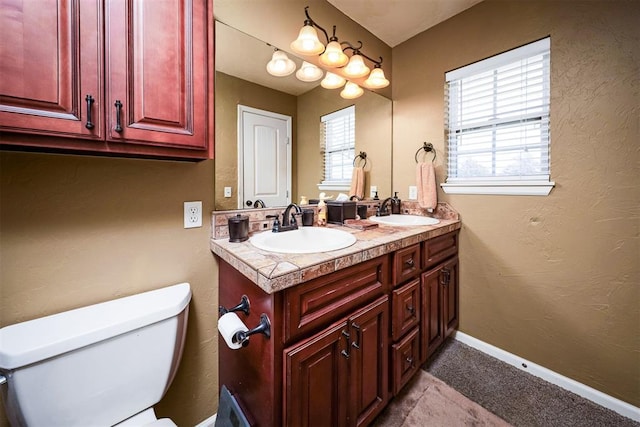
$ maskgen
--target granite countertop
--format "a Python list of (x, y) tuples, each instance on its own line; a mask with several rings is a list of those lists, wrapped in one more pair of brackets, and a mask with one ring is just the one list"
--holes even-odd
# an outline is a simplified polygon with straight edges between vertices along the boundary
[(336, 228), (353, 234), (357, 239), (356, 243), (346, 248), (329, 252), (300, 254), (286, 254), (260, 250), (247, 241), (239, 243), (230, 243), (228, 237), (220, 238), (215, 226), (223, 223), (222, 219), (235, 215), (236, 211), (213, 213), (213, 230), (210, 246), (212, 252), (235, 268), (269, 294), (274, 293), (318, 277), (438, 236), (460, 229), (461, 225), (458, 214), (446, 204), (440, 203), (432, 216), (439, 219), (441, 223), (431, 226), (416, 226), (406, 227), (381, 225), (373, 229), (359, 230), (342, 226), (330, 225), (326, 227)]

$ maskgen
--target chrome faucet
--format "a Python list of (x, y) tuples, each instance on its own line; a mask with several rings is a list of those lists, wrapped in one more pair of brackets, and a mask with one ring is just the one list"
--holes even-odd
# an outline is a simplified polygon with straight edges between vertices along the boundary
[(388, 216), (392, 213), (389, 210), (388, 205), (390, 205), (392, 198), (388, 197), (377, 207), (376, 212), (376, 216)]

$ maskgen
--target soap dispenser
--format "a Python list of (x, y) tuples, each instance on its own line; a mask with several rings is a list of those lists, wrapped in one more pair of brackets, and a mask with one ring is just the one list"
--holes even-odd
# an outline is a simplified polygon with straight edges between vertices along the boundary
[(319, 198), (318, 206), (317, 225), (320, 226), (325, 226), (327, 222), (327, 209), (325, 201), (325, 193), (320, 193)]
[(394, 192), (394, 196), (391, 200), (391, 213), (394, 214), (401, 214), (401, 200), (397, 197), (398, 192)]

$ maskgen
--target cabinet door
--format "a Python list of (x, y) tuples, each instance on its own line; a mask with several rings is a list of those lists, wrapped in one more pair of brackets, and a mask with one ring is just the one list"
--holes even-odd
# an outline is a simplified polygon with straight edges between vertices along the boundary
[(444, 263), (441, 273), (441, 282), (443, 286), (443, 311), (444, 333), (445, 337), (449, 336), (458, 326), (459, 320), (459, 297), (458, 293), (459, 289), (458, 280), (458, 256)]
[(419, 361), (420, 357), (419, 339), (418, 328), (416, 327), (400, 341), (392, 346), (392, 359), (393, 379), (392, 386), (394, 395), (397, 395), (400, 391), (410, 380), (420, 367)]
[(105, 35), (106, 51), (107, 133), (107, 140), (112, 141), (201, 150), (207, 148), (207, 11), (205, 0), (166, 0), (162, 1), (142, 0), (106, 0)]
[(284, 420), (286, 426), (304, 427), (309, 426), (347, 426), (348, 390), (348, 368), (350, 345), (348, 327), (347, 322), (342, 322), (284, 351), (285, 376), (284, 393)]
[(421, 339), (421, 361), (424, 362), (438, 347), (444, 341), (444, 334), (442, 322), (442, 286), (440, 282), (441, 278), (440, 274), (443, 267), (440, 266), (422, 274), (422, 316)]
[(104, 135), (102, 81), (102, 1), (49, 0), (45, 1), (0, 0), (0, 129), (4, 131), (92, 139), (101, 139)]
[(420, 280), (416, 279), (393, 291), (392, 296), (392, 337), (393, 341), (397, 341), (404, 335), (420, 323), (421, 318), (420, 316), (421, 312), (420, 308), (421, 304)]
[(382, 410), (387, 404), (389, 397), (388, 377), (389, 367), (388, 363), (389, 315), (389, 308), (388, 297), (384, 296), (369, 305), (349, 319), (351, 344), (350, 349), (350, 394), (351, 400), (349, 404), (350, 412), (349, 425), (354, 426), (368, 425)]

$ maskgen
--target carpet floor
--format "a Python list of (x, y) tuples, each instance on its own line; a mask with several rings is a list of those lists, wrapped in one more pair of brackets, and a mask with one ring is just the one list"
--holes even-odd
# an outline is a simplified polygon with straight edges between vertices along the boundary
[(640, 427), (639, 423), (584, 398), (516, 368), (453, 339), (448, 339), (438, 351), (428, 360), (423, 369), (480, 405), (516, 427), (545, 427), (596, 426)]
[(442, 346), (374, 421), (372, 427), (447, 427), (451, 426), (540, 427), (640, 427), (639, 423), (543, 380), (520, 370), (453, 339), (449, 339)]

